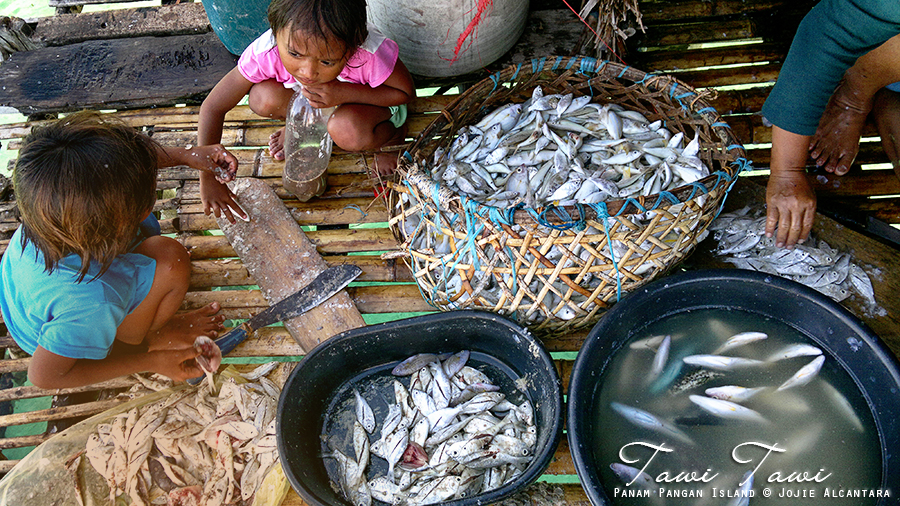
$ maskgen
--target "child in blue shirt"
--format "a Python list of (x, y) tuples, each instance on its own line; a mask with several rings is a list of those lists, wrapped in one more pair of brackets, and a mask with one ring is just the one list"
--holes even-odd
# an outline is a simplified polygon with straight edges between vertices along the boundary
[(216, 302), (190, 313), (176, 314), (189, 287), (190, 259), (187, 250), (173, 238), (141, 233), (141, 224), (157, 224), (151, 214), (156, 198), (157, 168), (184, 165), (218, 174), (220, 181), (233, 179), (238, 161), (220, 145), (185, 148), (166, 148), (122, 123), (87, 112), (71, 115), (45, 127), (37, 127), (26, 138), (14, 168), (13, 183), (22, 223), (12, 238), (0, 264), (0, 307), (9, 332), (21, 348), (32, 355), (27, 375), (35, 386), (52, 389), (86, 385), (137, 372), (152, 371), (179, 381), (204, 374), (195, 361), (194, 339), (201, 335), (216, 337), (224, 319)]

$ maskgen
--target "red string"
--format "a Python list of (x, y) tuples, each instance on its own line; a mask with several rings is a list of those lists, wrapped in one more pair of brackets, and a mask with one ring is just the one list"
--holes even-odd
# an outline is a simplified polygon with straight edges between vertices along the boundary
[(603, 41), (599, 35), (581, 15), (569, 4), (567, 0), (562, 0), (572, 11), (594, 34), (597, 38), (622, 64), (627, 65), (623, 59), (604, 41)]
[(449, 60), (451, 64), (456, 61), (457, 61), (459, 53), (463, 43), (480, 22), (484, 11), (489, 7), (493, 8), (492, 0), (478, 0), (477, 13), (469, 23), (463, 32), (459, 36), (454, 51), (454, 57)]

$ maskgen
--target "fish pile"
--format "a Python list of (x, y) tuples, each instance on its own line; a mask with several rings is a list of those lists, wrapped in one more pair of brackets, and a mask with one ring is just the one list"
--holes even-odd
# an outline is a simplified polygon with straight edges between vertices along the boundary
[(700, 147), (698, 135), (686, 143), (684, 132), (673, 133), (663, 126), (662, 120), (650, 121), (641, 113), (612, 103), (604, 104), (594, 103), (588, 95), (576, 97), (571, 93), (545, 95), (538, 85), (526, 102), (506, 104), (491, 111), (475, 124), (461, 127), (447, 149), (436, 148), (430, 170), (433, 181), (443, 181), (452, 190), (489, 206), (509, 208), (523, 201), (528, 208), (541, 208), (549, 204), (595, 203), (640, 195), (646, 196), (697, 181), (710, 174), (709, 169), (699, 157)]
[[(451, 355), (417, 354), (401, 362), (392, 371), (393, 398), (384, 417), (378, 421), (368, 402), (358, 390), (354, 390), (355, 410), (352, 433), (352, 448), (341, 450), (329, 434), (323, 435), (327, 448), (322, 454), (325, 459), (336, 463), (336, 471), (329, 470), (336, 488), (354, 505), (369, 505), (373, 499), (386, 503), (410, 505), (431, 504), (468, 497), (499, 488), (522, 474), (533, 456), (537, 434), (532, 404), (527, 400), (516, 405), (481, 371), (466, 364), (470, 352), (464, 351)], [(371, 455), (386, 462), (387, 473), (371, 470), (372, 477), (367, 479)], [(408, 378), (407, 385), (396, 378)]]
[(275, 435), (275, 420), (280, 389), (265, 376), (278, 362), (263, 365), (243, 376), (246, 382), (239, 382), (232, 378), (225, 379), (217, 392), (212, 391), (206, 382), (195, 388), (184, 388), (161, 400), (121, 413), (107, 423), (100, 423), (88, 439), (85, 452), (91, 465), (107, 481), (112, 504), (119, 495), (127, 494), (132, 505), (251, 505), (256, 490), (270, 469), (279, 464)]
[(812, 236), (803, 244), (796, 245), (793, 249), (775, 247), (775, 237), (765, 237), (765, 224), (766, 218), (761, 209), (751, 210), (750, 205), (731, 213), (722, 213), (708, 226), (718, 243), (716, 254), (724, 256), (724, 260), (742, 269), (751, 270), (777, 275), (799, 282), (820, 292), (839, 302), (855, 293), (872, 307), (876, 304), (873, 285), (866, 271), (859, 265), (853, 262), (850, 254), (830, 247), (827, 243)]
[[(687, 447), (696, 448), (700, 445), (683, 427), (711, 426), (727, 421), (766, 427), (772, 423), (766, 414), (745, 405), (767, 395), (807, 385), (816, 378), (826, 359), (821, 349), (811, 344), (801, 342), (787, 344), (762, 359), (745, 358), (735, 350), (769, 338), (767, 333), (755, 331), (746, 331), (732, 335), (715, 349), (703, 354), (681, 355), (693, 345), (684, 343), (682, 349), (676, 349), (672, 335), (657, 335), (632, 342), (629, 346), (631, 350), (653, 352), (654, 356), (646, 375), (646, 381), (651, 391), (657, 391), (667, 399), (667, 404), (673, 405), (686, 395), (692, 406), (699, 409), (700, 415), (690, 411), (672, 421), (649, 411), (615, 401), (610, 402), (611, 409), (629, 423)], [(638, 468), (617, 462), (610, 464), (613, 473), (625, 483), (634, 484), (652, 491), (658, 488), (652, 477)], [(763, 383), (769, 378), (778, 377), (778, 372), (796, 371), (784, 381), (773, 384), (738, 384), (728, 378), (755, 369), (767, 371), (756, 378)], [(825, 381), (826, 389), (856, 429), (862, 432), (864, 427), (845, 397)], [(752, 472), (740, 481), (745, 490), (752, 488)], [(713, 380), (721, 386), (707, 387)], [(772, 407), (771, 402), (757, 404)], [(804, 364), (795, 368), (798, 360)], [(696, 435), (706, 434), (705, 430)]]

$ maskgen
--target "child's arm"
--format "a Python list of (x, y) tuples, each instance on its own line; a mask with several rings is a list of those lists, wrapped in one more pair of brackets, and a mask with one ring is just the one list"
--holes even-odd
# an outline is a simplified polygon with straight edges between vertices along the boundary
[(365, 84), (348, 83), (336, 80), (316, 85), (307, 86), (303, 87), (303, 93), (313, 106), (318, 108), (335, 106), (346, 103), (354, 103), (367, 104), (387, 107), (409, 103), (415, 96), (415, 86), (409, 72), (401, 60), (397, 60), (393, 72), (384, 83), (377, 87), (373, 88)]
[[(200, 109), (198, 124), (198, 144), (202, 146), (217, 144), (221, 142), (222, 131), (226, 114), (235, 107), (249, 91), (253, 84), (244, 77), (236, 67), (220, 80), (203, 102)], [(236, 203), (235, 196), (228, 187), (216, 180), (216, 176), (209, 172), (203, 171), (200, 175), (200, 189), (201, 197), (204, 207), (204, 213), (208, 215), (213, 212), (216, 217), (224, 215), (231, 223), (236, 222), (231, 210), (241, 214), (240, 208)], [(241, 216), (246, 219), (246, 215)]]
[(33, 355), (28, 370), (28, 378), (36, 387), (48, 389), (70, 388), (87, 385), (135, 373), (148, 371), (162, 374), (176, 381), (182, 381), (203, 375), (202, 369), (192, 360), (201, 354), (192, 347), (113, 356), (101, 360), (75, 359), (61, 356), (48, 351), (38, 345)]
[(220, 144), (183, 147), (158, 147), (159, 168), (184, 165), (202, 171), (210, 173), (216, 178), (219, 183), (223, 183), (233, 180), (237, 171), (238, 163), (236, 158)]

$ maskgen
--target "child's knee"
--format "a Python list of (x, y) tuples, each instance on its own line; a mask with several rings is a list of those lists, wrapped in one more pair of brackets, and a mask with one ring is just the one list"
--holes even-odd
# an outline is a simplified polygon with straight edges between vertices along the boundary
[(265, 117), (280, 119), (285, 119), (287, 111), (287, 102), (290, 98), (292, 92), (280, 85), (274, 86), (271, 83), (265, 82), (255, 84), (250, 90), (248, 97), (248, 104), (251, 110), (256, 114)]
[(190, 260), (190, 255), (183, 245), (174, 239), (168, 237), (158, 236), (146, 239), (142, 244), (141, 253), (151, 257), (157, 262), (157, 274), (165, 276), (175, 282), (188, 283), (191, 269)]
[(328, 128), (330, 134), (335, 145), (346, 151), (353, 152), (375, 149), (381, 146), (374, 145), (373, 138), (373, 132), (361, 129), (359, 124), (345, 117), (335, 117), (329, 121)]

